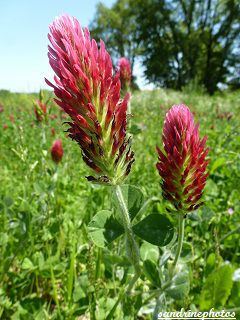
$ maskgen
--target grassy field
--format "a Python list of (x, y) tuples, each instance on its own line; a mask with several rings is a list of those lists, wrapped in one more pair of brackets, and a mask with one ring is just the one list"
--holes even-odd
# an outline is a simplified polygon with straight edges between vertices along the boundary
[[(61, 125), (66, 120), (56, 105), (50, 99), (47, 122), (37, 124), (33, 107), (33, 100), (37, 98), (37, 94), (16, 94), (1, 90), (0, 95), (0, 133), (0, 249), (0, 318), (16, 320), (65, 319), (90, 319), (89, 311), (96, 309), (96, 320), (113, 319), (151, 319), (156, 299), (149, 296), (159, 288), (156, 271), (164, 250), (138, 239), (141, 250), (142, 263), (145, 267), (132, 295), (124, 298), (118, 305), (113, 316), (109, 315), (129, 275), (133, 270), (125, 256), (122, 237), (107, 248), (103, 249), (96, 247), (91, 240), (86, 227), (96, 212), (103, 209), (112, 209), (109, 188), (92, 185), (85, 178), (89, 173), (81, 158), (79, 146), (66, 136), (67, 125)], [(188, 87), (182, 92), (162, 90), (135, 92), (132, 96), (131, 105), (134, 116), (131, 120), (131, 130), (133, 134), (133, 147), (136, 159), (127, 183), (140, 187), (147, 199), (153, 197), (157, 198), (144, 213), (157, 212), (167, 215), (176, 226), (176, 221), (166, 209), (169, 204), (162, 199), (160, 181), (156, 166), (157, 158), (156, 145), (162, 146), (161, 138), (164, 118), (167, 111), (173, 104), (186, 104), (195, 115), (195, 120), (199, 122), (201, 136), (209, 136), (206, 145), (210, 147), (210, 173), (205, 190), (204, 205), (192, 214), (186, 221), (185, 240), (189, 243), (181, 258), (189, 267), (190, 286), (184, 287), (184, 283), (178, 283), (187, 293), (185, 297), (176, 298), (170, 293), (166, 300), (164, 308), (171, 311), (178, 310), (182, 307), (187, 310), (232, 309), (240, 311), (240, 124), (240, 92), (219, 93), (211, 97)], [(57, 165), (51, 159), (50, 149), (55, 139), (62, 140), (64, 151), (63, 161)], [(150, 260), (155, 269), (151, 271), (144, 264), (144, 260)], [(52, 135), (51, 128), (56, 128), (56, 135)], [(50, 94), (45, 91), (45, 99)]]

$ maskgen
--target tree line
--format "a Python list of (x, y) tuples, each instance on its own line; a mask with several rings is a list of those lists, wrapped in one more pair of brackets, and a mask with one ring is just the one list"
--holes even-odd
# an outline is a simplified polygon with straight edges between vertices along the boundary
[(90, 26), (90, 30), (93, 37), (98, 40), (103, 39), (114, 61), (123, 56), (128, 58), (133, 68), (136, 58), (140, 59), (143, 65), (145, 78), (156, 85), (177, 89), (181, 89), (192, 81), (204, 86), (210, 94), (214, 93), (221, 84), (226, 84), (232, 88), (240, 88), (240, 0), (116, 0), (110, 9), (100, 2), (97, 6), (96, 15)]

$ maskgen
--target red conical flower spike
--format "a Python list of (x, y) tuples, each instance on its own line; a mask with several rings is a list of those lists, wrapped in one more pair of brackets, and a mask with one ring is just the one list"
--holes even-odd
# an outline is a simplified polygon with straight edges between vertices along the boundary
[(120, 76), (121, 82), (123, 89), (129, 90), (130, 88), (132, 72), (131, 71), (131, 67), (130, 63), (128, 59), (124, 57), (123, 57), (118, 60), (118, 65), (120, 68)]
[[(77, 141), (82, 150), (83, 161), (98, 174), (100, 182), (118, 183), (122, 181), (129, 172), (133, 161), (133, 152), (130, 151), (130, 140), (126, 136), (126, 127), (127, 121), (126, 117), (127, 105), (129, 98), (127, 94), (124, 100), (120, 100), (120, 83), (119, 70), (113, 78), (112, 71), (112, 62), (110, 57), (105, 48), (103, 41), (100, 41), (100, 48), (99, 50), (95, 40), (91, 40), (88, 29), (82, 30), (77, 19), (64, 15), (50, 25), (50, 30), (49, 39), (52, 45), (49, 49), (49, 62), (56, 74), (54, 78), (57, 86), (45, 80), (53, 88), (57, 97), (56, 102), (71, 118), (73, 122), (67, 122), (71, 127), (68, 129), (69, 135), (72, 139)], [(89, 177), (89, 180), (96, 181), (95, 177)]]
[(53, 135), (54, 137), (56, 133), (56, 129), (55, 128), (51, 128), (52, 137)]
[(44, 99), (43, 92), (44, 91), (40, 90), (39, 95), (39, 99), (33, 101), (34, 107), (34, 109), (36, 117), (37, 122), (41, 122), (47, 120), (47, 103), (44, 102)]
[(172, 106), (166, 115), (166, 119), (164, 123), (164, 127), (162, 139), (165, 153), (163, 153), (157, 146), (157, 150), (159, 155), (159, 161), (156, 165), (160, 175), (163, 179), (162, 189), (164, 197), (171, 201), (177, 209), (183, 212), (197, 209), (202, 203), (200, 201), (207, 177), (210, 172), (206, 173), (206, 168), (208, 164), (209, 160), (205, 160), (206, 155), (208, 154), (209, 148), (204, 150), (204, 146), (207, 138), (206, 136), (201, 140), (200, 140), (198, 128), (199, 124), (197, 123), (194, 127), (194, 118), (188, 107), (184, 105), (180, 105), (178, 106)]
[(61, 162), (64, 152), (62, 145), (62, 144), (61, 140), (58, 140), (54, 141), (54, 142), (52, 146), (51, 151), (52, 160), (57, 163), (60, 162)]
[(15, 119), (13, 115), (11, 114), (10, 113), (9, 117), (12, 122), (15, 122)]
[(37, 99), (35, 103), (34, 101), (34, 109), (36, 117), (36, 120), (39, 122), (43, 121), (45, 119), (47, 111), (47, 107), (46, 104), (42, 102), (38, 99)]

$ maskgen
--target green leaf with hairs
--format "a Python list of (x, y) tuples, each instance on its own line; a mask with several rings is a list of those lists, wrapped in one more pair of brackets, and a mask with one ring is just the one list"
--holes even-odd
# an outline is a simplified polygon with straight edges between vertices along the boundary
[(102, 210), (97, 213), (89, 224), (88, 227), (89, 233), (93, 241), (97, 246), (101, 247), (105, 247), (117, 238), (122, 234), (124, 233), (124, 229), (119, 223), (113, 216), (112, 212), (107, 210)]
[(176, 273), (172, 279), (170, 286), (164, 291), (168, 294), (167, 295), (176, 300), (182, 300), (188, 293), (190, 288), (189, 271), (186, 265), (184, 264), (178, 264), (177, 268)]
[(232, 266), (228, 263), (224, 263), (210, 274), (206, 280), (203, 286), (201, 294), (200, 303), (200, 307), (202, 310), (206, 310), (212, 307), (224, 306), (231, 292), (232, 286)]
[(172, 224), (168, 218), (160, 214), (150, 214), (145, 218), (137, 224), (133, 226), (133, 232), (142, 239), (154, 245), (161, 246), (165, 246), (172, 240), (174, 233), (174, 228)]

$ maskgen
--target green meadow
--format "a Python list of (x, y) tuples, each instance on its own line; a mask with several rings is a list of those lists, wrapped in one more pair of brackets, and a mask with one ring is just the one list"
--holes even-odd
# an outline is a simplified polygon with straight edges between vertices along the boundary
[[(115, 319), (150, 320), (156, 301), (156, 290), (161, 291), (157, 271), (164, 253), (172, 248), (159, 248), (135, 237), (140, 247), (142, 273), (131, 296), (121, 296), (121, 291), (134, 271), (125, 254), (123, 236), (104, 248), (97, 247), (90, 236), (87, 226), (96, 213), (101, 210), (114, 210), (111, 199), (111, 188), (92, 184), (84, 177), (90, 174), (81, 157), (81, 151), (77, 143), (66, 137), (68, 126), (62, 122), (68, 121), (53, 101), (53, 93), (44, 90), (44, 99), (48, 100), (46, 121), (37, 123), (33, 103), (38, 98), (38, 94), (11, 93), (1, 89), (0, 94), (0, 288), (0, 319), (8, 320), (75, 319), (83, 320), (90, 319), (103, 320)], [(189, 267), (189, 281), (176, 281), (164, 306), (168, 310), (174, 311), (183, 308), (187, 310), (234, 310), (239, 317), (240, 307), (240, 102), (240, 91), (222, 91), (210, 96), (199, 89), (189, 86), (181, 92), (171, 90), (135, 91), (131, 98), (131, 112), (134, 116), (129, 118), (129, 129), (133, 137), (132, 148), (135, 153), (135, 161), (126, 183), (139, 187), (148, 203), (139, 220), (151, 213), (160, 213), (166, 216), (177, 226), (176, 217), (171, 214), (171, 204), (162, 197), (160, 177), (156, 168), (157, 157), (156, 146), (162, 147), (161, 137), (165, 115), (172, 105), (186, 104), (194, 114), (202, 138), (207, 135), (206, 146), (210, 148), (208, 169), (210, 173), (204, 192), (204, 205), (187, 216), (183, 251), (181, 258)], [(62, 141), (64, 152), (62, 161), (57, 165), (51, 158), (51, 147), (56, 138)], [(55, 136), (51, 132), (52, 127), (56, 129)]]

